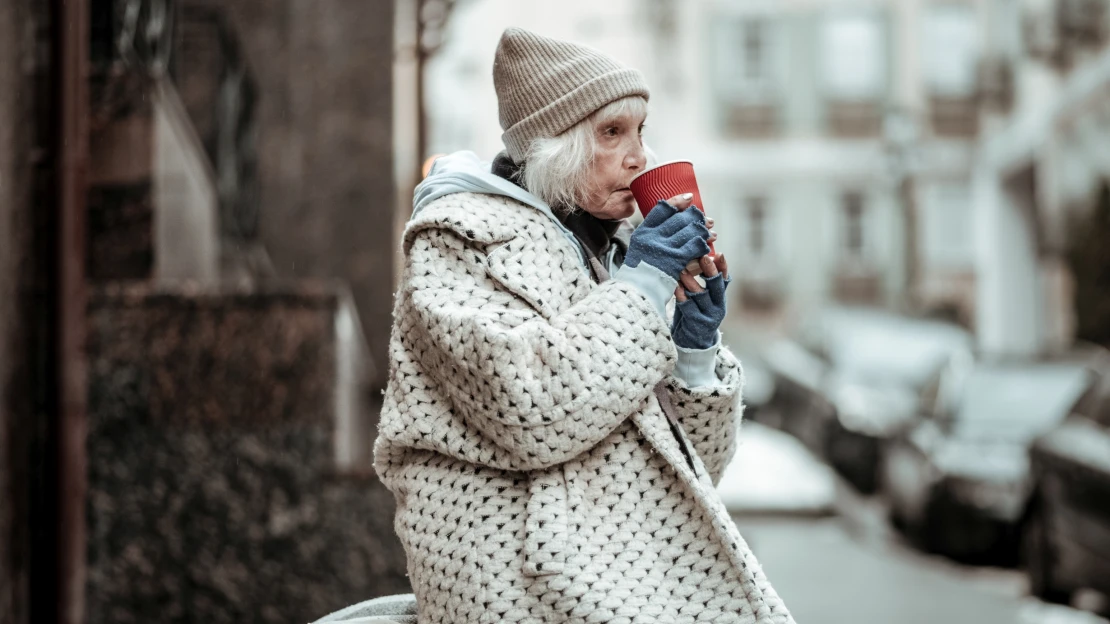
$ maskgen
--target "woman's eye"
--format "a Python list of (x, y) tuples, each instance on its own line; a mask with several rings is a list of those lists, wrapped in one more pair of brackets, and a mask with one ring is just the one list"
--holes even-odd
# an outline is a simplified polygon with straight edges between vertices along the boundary
[(642, 125), (640, 125), (638, 130), (640, 135), (642, 135), (646, 127), (646, 124)]
[(611, 137), (617, 136), (619, 130), (615, 127), (610, 127), (605, 130), (605, 135)]

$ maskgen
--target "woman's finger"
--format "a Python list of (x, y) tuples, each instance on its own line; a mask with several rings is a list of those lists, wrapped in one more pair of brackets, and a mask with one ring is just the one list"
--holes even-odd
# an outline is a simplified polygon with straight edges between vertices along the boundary
[(681, 285), (676, 287), (675, 292), (675, 297), (678, 302), (684, 302), (688, 300), (685, 293), (685, 289)]
[(726, 260), (724, 254), (717, 254), (714, 260), (716, 271), (720, 273), (726, 280), (729, 278), (729, 274)]
[(690, 206), (693, 200), (693, 193), (684, 193), (671, 198), (666, 202), (679, 210), (684, 210)]
[(680, 273), (680, 281), (685, 290), (692, 293), (698, 293), (703, 291), (702, 286), (697, 282), (696, 278), (686, 271), (685, 270)]
[(723, 306), (725, 303), (725, 296), (726, 282), (724, 278), (719, 275), (713, 279), (707, 280), (706, 286), (710, 299), (715, 306)]
[(702, 270), (702, 274), (707, 278), (715, 277), (719, 272), (714, 260), (709, 255), (702, 257), (699, 262)]
[(718, 236), (716, 232), (712, 230), (710, 230), (710, 236), (707, 241), (707, 242), (711, 244), (717, 240)]
[(715, 224), (715, 220), (712, 218), (707, 216), (705, 219), (706, 223), (706, 226), (711, 229), (713, 228)]

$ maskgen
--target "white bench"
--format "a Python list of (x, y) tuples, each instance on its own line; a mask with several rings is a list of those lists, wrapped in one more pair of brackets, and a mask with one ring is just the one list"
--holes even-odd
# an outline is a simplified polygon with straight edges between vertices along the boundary
[(318, 620), (314, 624), (417, 624), (416, 601), (414, 594), (402, 594), (375, 598), (341, 609)]

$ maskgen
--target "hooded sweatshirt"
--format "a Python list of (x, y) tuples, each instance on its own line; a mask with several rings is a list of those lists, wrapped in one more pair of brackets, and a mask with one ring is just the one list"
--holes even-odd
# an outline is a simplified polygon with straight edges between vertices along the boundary
[[(600, 258), (604, 257), (608, 250), (610, 244), (620, 245), (615, 257), (622, 265), (632, 227), (625, 219), (606, 220), (598, 218), (583, 209), (569, 213), (557, 212), (556, 215), (565, 226), (573, 233), (588, 254)], [(512, 161), (506, 152), (502, 152), (495, 157), (491, 167), (491, 172), (526, 189), (519, 177), (524, 168)]]

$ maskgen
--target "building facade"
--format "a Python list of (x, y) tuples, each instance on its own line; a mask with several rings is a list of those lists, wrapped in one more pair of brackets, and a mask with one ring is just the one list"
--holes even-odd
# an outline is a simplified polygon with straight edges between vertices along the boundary
[(1100, 189), (1110, 177), (1110, 49), (1106, 44), (1110, 26), (1110, 9), (1104, 0), (1013, 1), (991, 3), (988, 60), (1010, 77), (1008, 95), (983, 111), (985, 130), (974, 163), (973, 200), (977, 208), (975, 243), (979, 281), (977, 291), (980, 348), (984, 353), (1033, 356), (1069, 348), (1087, 320), (1081, 302), (1106, 291), (1076, 278), (1076, 265), (1069, 260), (1092, 226)]
[(720, 216), (721, 249), (734, 258), (743, 317), (786, 323), (832, 302), (912, 309), (950, 308), (960, 317), (969, 318), (974, 279), (968, 170), (978, 129), (976, 80), (983, 15), (977, 2), (705, 2), (672, 5), (674, 55), (660, 51), (656, 65), (679, 81), (667, 80), (667, 135), (656, 139), (662, 152), (686, 155), (696, 162), (711, 212)]
[(461, 4), (452, 26), (450, 40), (429, 76), (428, 104), (433, 118), (432, 152), (471, 148), (488, 159), (501, 148), (490, 68), (500, 31), (513, 24), (592, 45), (644, 71), (654, 92), (646, 135), (661, 160), (688, 159), (694, 161), (708, 212), (717, 219), (718, 250), (726, 254), (737, 280), (732, 320), (761, 328), (789, 327), (795, 319), (831, 302), (949, 310), (963, 320), (971, 320), (975, 290), (970, 175), (978, 124), (979, 69), (986, 16), (981, 2), (878, 1), (845, 3), (828, 1), (728, 2), (717, 0), (589, 3), (575, 0), (552, 6), (491, 0)]

